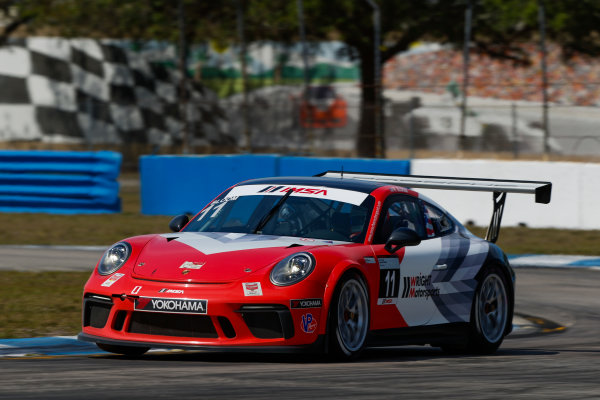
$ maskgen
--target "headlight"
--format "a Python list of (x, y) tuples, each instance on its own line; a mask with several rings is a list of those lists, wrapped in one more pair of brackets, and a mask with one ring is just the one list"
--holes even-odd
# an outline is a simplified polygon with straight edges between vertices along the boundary
[(272, 283), (278, 286), (286, 286), (294, 284), (304, 279), (313, 271), (315, 264), (314, 257), (309, 253), (302, 252), (304, 253), (297, 253), (287, 257), (275, 265), (275, 266), (271, 272), (270, 279)]
[(98, 273), (102, 275), (108, 275), (113, 273), (118, 270), (121, 266), (125, 264), (131, 254), (131, 247), (128, 243), (124, 242), (119, 242), (114, 245), (105, 252), (98, 266)]

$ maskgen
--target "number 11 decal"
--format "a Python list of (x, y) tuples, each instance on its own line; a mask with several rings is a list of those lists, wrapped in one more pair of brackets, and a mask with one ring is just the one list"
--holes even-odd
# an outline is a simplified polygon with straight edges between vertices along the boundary
[(380, 272), (380, 277), (379, 298), (397, 298), (399, 293), (400, 273), (400, 269), (381, 269)]
[(380, 275), (378, 299), (377, 304), (382, 305), (396, 304), (399, 292), (401, 279), (400, 276), (400, 263), (398, 257), (392, 256), (390, 257), (378, 257), (377, 262), (378, 260), (380, 271)]

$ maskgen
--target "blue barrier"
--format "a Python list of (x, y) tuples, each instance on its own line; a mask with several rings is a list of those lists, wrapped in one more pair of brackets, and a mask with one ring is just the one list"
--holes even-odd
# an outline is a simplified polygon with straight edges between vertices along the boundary
[(50, 173), (81, 174), (86, 175), (101, 176), (107, 179), (115, 179), (119, 176), (122, 157), (120, 153), (107, 151), (89, 152), (59, 151), (24, 151), (0, 150), (0, 172), (31, 173), (39, 172), (44, 173)]
[(184, 213), (195, 214), (209, 202), (229, 187), (241, 181), (256, 178), (272, 176), (277, 167), (278, 157), (274, 155), (216, 155), (214, 156), (141, 156), (140, 161), (141, 195), (142, 213), (150, 215), (174, 215)]
[(119, 186), (116, 180), (120, 172), (121, 154), (112, 152), (26, 151), (0, 151), (0, 212), (34, 212), (68, 214), (91, 213), (109, 213), (120, 212), (121, 208), (120, 200), (118, 196)]
[(339, 158), (287, 157), (274, 155), (220, 155), (216, 156), (143, 156), (140, 160), (140, 168), (142, 213), (149, 215), (174, 215), (183, 213), (194, 214), (227, 188), (239, 182), (250, 179), (273, 176), (311, 176), (329, 170), (339, 170), (402, 174), (410, 174), (410, 161), (402, 160), (351, 159)]

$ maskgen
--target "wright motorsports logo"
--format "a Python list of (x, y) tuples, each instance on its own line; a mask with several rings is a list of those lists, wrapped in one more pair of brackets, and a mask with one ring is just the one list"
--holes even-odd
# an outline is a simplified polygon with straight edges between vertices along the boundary
[(403, 277), (403, 285), (402, 298), (423, 298), (427, 299), (431, 297), (436, 297), (440, 295), (440, 289), (432, 285), (431, 275), (423, 275), (421, 274), (417, 276), (407, 276)]

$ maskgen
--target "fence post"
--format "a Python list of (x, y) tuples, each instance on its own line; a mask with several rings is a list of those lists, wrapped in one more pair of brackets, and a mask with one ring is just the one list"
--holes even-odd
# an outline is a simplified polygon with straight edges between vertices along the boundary
[(517, 122), (517, 107), (514, 101), (511, 105), (511, 111), (512, 131), (513, 151), (513, 155), (516, 160), (519, 156), (519, 150)]

